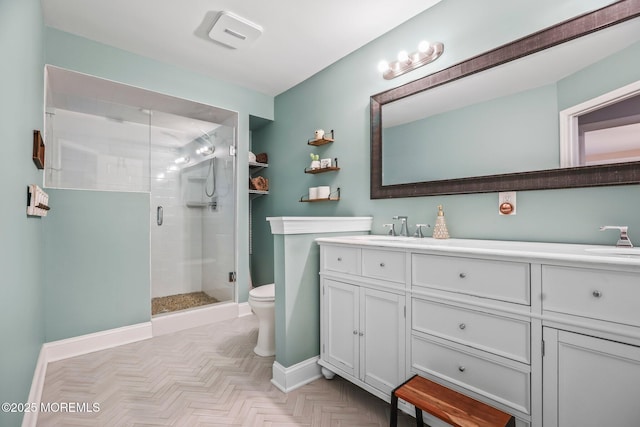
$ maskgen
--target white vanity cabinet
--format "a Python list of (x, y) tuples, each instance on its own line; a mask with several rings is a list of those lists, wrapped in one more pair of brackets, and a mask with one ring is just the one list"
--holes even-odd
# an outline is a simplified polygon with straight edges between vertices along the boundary
[(475, 397), (485, 397), (493, 404), (527, 422), (531, 420), (531, 374), (530, 269), (529, 263), (505, 261), (488, 258), (413, 253), (411, 265), (411, 371), (424, 376), (434, 377), (473, 393)]
[(603, 426), (640, 427), (640, 255), (607, 252), (596, 246), (450, 239), (445, 241), (378, 236), (318, 238), (321, 249), (321, 365), (387, 400), (392, 389), (417, 373), (515, 415), (517, 427), (599, 427)]
[(637, 427), (640, 423), (640, 342), (640, 274), (623, 267), (615, 270), (542, 265), (543, 293), (542, 306), (545, 317), (543, 337), (545, 350), (543, 359), (544, 373), (543, 387), (544, 427), (572, 426), (597, 427), (607, 425), (619, 427)]
[(404, 380), (405, 340), (405, 295), (402, 283), (386, 283), (382, 280), (388, 275), (403, 274), (405, 263), (404, 253), (325, 246), (321, 249), (323, 274), (321, 282), (321, 354), (320, 363), (325, 369), (344, 377), (382, 398), (389, 400), (391, 391)]

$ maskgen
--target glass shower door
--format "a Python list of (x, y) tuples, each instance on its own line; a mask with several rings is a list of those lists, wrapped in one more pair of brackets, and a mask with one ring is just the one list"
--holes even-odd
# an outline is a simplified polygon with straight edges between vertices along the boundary
[(235, 287), (234, 274), (236, 262), (235, 201), (235, 177), (236, 173), (235, 156), (230, 155), (231, 147), (235, 145), (235, 116), (231, 123), (221, 124), (154, 111), (150, 118), (150, 138), (151, 142), (150, 163), (151, 188), (150, 197), (150, 217), (152, 314), (156, 315), (235, 299)]

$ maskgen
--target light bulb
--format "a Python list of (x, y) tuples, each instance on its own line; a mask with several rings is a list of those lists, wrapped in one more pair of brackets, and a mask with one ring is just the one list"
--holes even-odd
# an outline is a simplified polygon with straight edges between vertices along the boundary
[(180, 157), (174, 160), (176, 161), (173, 161), (177, 164), (179, 164), (188, 163), (190, 159), (188, 156), (183, 156), (185, 157)]
[(398, 53), (397, 58), (399, 62), (408, 62), (409, 58), (408, 54), (407, 52), (403, 50)]
[(418, 50), (423, 53), (426, 53), (431, 47), (430, 43), (427, 41), (424, 40), (420, 42), (418, 46)]
[(389, 64), (387, 61), (383, 60), (378, 63), (378, 71), (381, 73), (383, 73), (389, 70)]

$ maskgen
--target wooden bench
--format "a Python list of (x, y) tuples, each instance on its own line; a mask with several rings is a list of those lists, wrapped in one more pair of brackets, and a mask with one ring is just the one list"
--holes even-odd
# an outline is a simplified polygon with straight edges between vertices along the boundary
[(415, 406), (417, 426), (423, 427), (422, 410), (456, 427), (515, 427), (515, 418), (511, 415), (422, 377), (416, 375), (395, 389), (391, 396), (391, 412), (390, 427), (397, 427), (398, 397)]

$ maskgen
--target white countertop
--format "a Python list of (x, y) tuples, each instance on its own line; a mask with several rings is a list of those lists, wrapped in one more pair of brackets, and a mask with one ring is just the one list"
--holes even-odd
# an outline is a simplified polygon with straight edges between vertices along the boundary
[(543, 260), (574, 261), (581, 262), (635, 266), (640, 267), (640, 248), (617, 248), (613, 246), (568, 244), (556, 243), (462, 239), (436, 239), (428, 237), (422, 238), (380, 235), (359, 235), (355, 236), (324, 237), (315, 239), (319, 243), (340, 244), (403, 249), (413, 249), (423, 251), (433, 251), (449, 253), (503, 256)]

